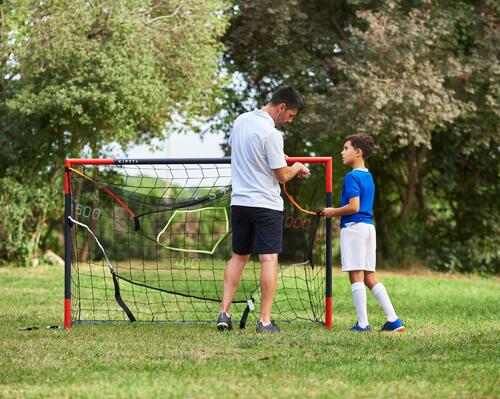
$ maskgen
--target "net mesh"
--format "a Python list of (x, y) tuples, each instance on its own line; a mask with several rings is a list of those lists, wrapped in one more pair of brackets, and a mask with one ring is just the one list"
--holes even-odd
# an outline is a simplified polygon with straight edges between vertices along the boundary
[[(193, 163), (173, 164), (74, 165), (69, 169), (72, 199), (70, 220), (72, 235), (71, 316), (73, 323), (124, 322), (131, 320), (122, 303), (137, 322), (213, 322), (218, 316), (222, 296), (224, 271), (231, 254), (231, 230), (230, 217), (231, 173), (230, 163), (208, 164)], [(273, 305), (273, 319), (281, 321), (303, 319), (324, 323), (325, 263), (325, 232), (324, 219), (302, 212), (285, 196), (284, 225), (284, 252), (280, 255), (278, 285)], [(305, 180), (294, 179), (286, 185), (287, 192), (304, 208), (315, 210), (323, 208), (325, 199), (325, 169), (323, 164), (310, 164), (312, 176)], [(258, 257), (253, 255), (244, 270), (231, 310), (234, 320), (242, 315), (251, 299), (256, 309), (250, 313), (249, 320), (257, 319), (260, 300), (259, 284), (260, 268)]]

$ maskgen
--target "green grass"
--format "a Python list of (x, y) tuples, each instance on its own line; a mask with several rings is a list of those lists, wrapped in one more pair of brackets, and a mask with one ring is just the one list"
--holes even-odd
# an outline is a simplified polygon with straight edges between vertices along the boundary
[[(496, 278), (462, 277), (433, 274), (411, 275), (381, 274), (398, 312), (407, 324), (408, 332), (403, 334), (350, 334), (345, 331), (355, 320), (349, 286), (344, 275), (336, 271), (334, 275), (334, 327), (330, 332), (315, 324), (303, 322), (282, 325), (284, 333), (271, 336), (257, 336), (252, 329), (220, 334), (210, 325), (80, 325), (69, 331), (44, 329), (46, 325), (62, 323), (63, 271), (57, 268), (41, 267), (33, 269), (0, 268), (0, 397), (165, 397), (180, 398), (193, 397), (212, 398), (227, 397), (302, 398), (369, 397), (408, 398), (450, 397), (459, 398), (482, 397), (500, 397), (500, 318), (500, 281)], [(369, 313), (372, 326), (379, 326), (385, 321), (376, 303), (369, 293)], [(16, 331), (21, 326), (40, 326), (36, 331)]]

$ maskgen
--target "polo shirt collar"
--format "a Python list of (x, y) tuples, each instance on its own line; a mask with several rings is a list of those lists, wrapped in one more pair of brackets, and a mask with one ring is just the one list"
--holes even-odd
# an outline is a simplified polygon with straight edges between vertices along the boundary
[(253, 112), (254, 112), (255, 115), (266, 118), (272, 125), (274, 127), (275, 127), (275, 123), (271, 116), (268, 113), (257, 108), (255, 108)]

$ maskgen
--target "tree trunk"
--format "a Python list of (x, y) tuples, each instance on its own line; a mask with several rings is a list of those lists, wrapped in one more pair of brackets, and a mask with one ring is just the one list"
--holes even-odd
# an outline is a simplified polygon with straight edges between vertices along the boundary
[(375, 170), (373, 175), (376, 187), (375, 193), (374, 204), (374, 212), (377, 230), (377, 248), (378, 246), (377, 256), (380, 260), (387, 259), (390, 254), (388, 243), (389, 238), (387, 234), (386, 222), (385, 213), (386, 213), (381, 200), (381, 194), (382, 186), (381, 179), (379, 179), (379, 175)]
[(416, 190), (416, 194), (418, 206), (418, 217), (421, 222), (424, 222), (426, 218), (426, 206), (425, 202), (424, 179), (424, 174), (423, 165), (425, 161), (428, 151), (427, 147), (423, 146), (419, 148), (417, 160), (418, 178)]
[(416, 152), (416, 148), (413, 143), (408, 146), (407, 153), (408, 178), (406, 191), (402, 206), (401, 213), (401, 219), (404, 224), (408, 221), (411, 209), (415, 198), (418, 179), (418, 166)]

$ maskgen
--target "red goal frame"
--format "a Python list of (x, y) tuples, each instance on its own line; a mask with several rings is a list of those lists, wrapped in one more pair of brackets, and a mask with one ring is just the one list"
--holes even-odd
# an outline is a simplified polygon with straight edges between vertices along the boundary
[[(202, 158), (198, 159), (188, 158), (131, 159), (65, 159), (64, 195), (65, 199), (64, 224), (65, 250), (65, 283), (64, 306), (64, 326), (67, 330), (72, 328), (71, 311), (71, 227), (68, 219), (71, 215), (71, 175), (70, 168), (74, 165), (122, 165), (131, 164), (135, 165), (144, 164), (183, 164), (192, 163), (201, 164), (224, 163), (230, 163), (232, 159), (228, 158)], [(332, 218), (326, 218), (326, 244), (325, 275), (326, 280), (325, 301), (325, 327), (329, 330), (332, 326)], [(292, 164), (295, 162), (321, 164), (325, 164), (325, 207), (332, 207), (332, 193), (333, 163), (331, 157), (287, 157), (287, 163)]]

